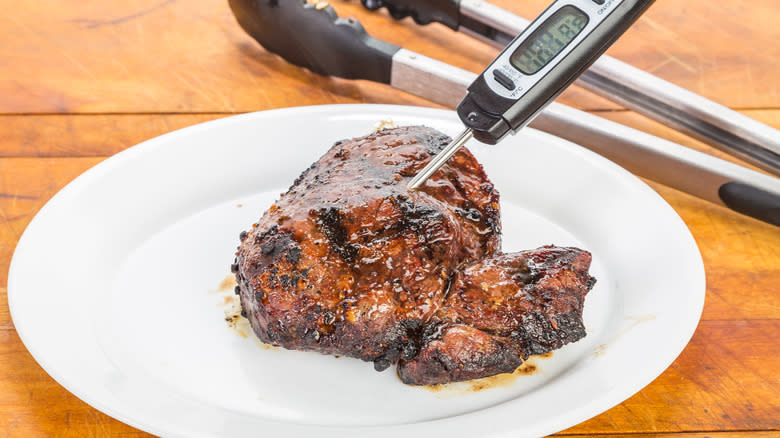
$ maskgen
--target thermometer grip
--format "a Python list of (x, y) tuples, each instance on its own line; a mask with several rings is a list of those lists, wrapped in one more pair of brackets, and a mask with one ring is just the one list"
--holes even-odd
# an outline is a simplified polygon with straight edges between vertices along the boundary
[(371, 37), (359, 22), (351, 18), (339, 18), (332, 6), (323, 6), (308, 3), (304, 0), (229, 0), (229, 4), (240, 26), (267, 50), (280, 56), (289, 62), (322, 75), (353, 79), (362, 79), (389, 84), (391, 79), (392, 57), (401, 48)]

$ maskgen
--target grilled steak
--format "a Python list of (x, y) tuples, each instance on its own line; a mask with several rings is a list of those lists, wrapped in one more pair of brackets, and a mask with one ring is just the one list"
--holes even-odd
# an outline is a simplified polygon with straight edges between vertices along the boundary
[(579, 249), (549, 247), (512, 254), (501, 254), (498, 194), (480, 165), (466, 149), (462, 149), (418, 191), (407, 191), (407, 182), (451, 140), (447, 136), (425, 127), (402, 127), (338, 143), (306, 170), (249, 231), (241, 233), (241, 242), (233, 269), (236, 273), (243, 312), (261, 341), (286, 348), (349, 356), (372, 362), (378, 371), (399, 362), (399, 376), (408, 384), (432, 384), (477, 378), (514, 370), (527, 356), (546, 352), (585, 336), (581, 316), (584, 298), (594, 281), (588, 274), (590, 254)]

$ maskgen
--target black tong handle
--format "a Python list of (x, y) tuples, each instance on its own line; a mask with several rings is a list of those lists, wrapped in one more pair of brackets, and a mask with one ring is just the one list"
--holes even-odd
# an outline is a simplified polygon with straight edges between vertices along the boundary
[(334, 76), (349, 79), (362, 79), (389, 84), (391, 79), (392, 57), (401, 48), (371, 37), (359, 22), (350, 18), (339, 18), (334, 9), (326, 4), (311, 4), (303, 0), (229, 0), (229, 4), (240, 26), (267, 50), (280, 56), (289, 62), (325, 76)]
[(434, 22), (442, 24), (456, 31), (463, 27), (477, 34), (504, 45), (509, 43), (516, 35), (506, 33), (461, 13), (461, 0), (360, 0), (366, 9), (375, 10), (386, 8), (392, 18), (399, 20), (410, 16), (418, 25), (427, 25)]
[(402, 19), (411, 16), (418, 25), (425, 25), (435, 22), (443, 24), (454, 30), (458, 29), (460, 22), (460, 0), (361, 0), (362, 5), (370, 10), (376, 10), (385, 7), (394, 19)]

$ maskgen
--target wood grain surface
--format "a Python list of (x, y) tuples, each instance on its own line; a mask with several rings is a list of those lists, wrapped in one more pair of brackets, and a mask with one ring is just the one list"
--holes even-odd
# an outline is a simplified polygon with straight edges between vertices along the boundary
[[(7, 274), (14, 247), (32, 217), (60, 188), (103, 159), (142, 141), (190, 125), (238, 113), (293, 106), (338, 103), (386, 103), (434, 106), (426, 101), (378, 84), (321, 77), (290, 65), (259, 47), (237, 27), (225, 0), (25, 1), (0, 0), (0, 75), (0, 437), (144, 437), (149, 436), (90, 407), (61, 387), (38, 366), (16, 334), (7, 306)], [(780, 436), (780, 230), (648, 180), (689, 226), (701, 251), (707, 275), (707, 294), (702, 320), (689, 346), (659, 378), (620, 405), (559, 435), (607, 438), (766, 438)], [(775, 64), (780, 57), (780, 4), (777, 0), (659, 1), (609, 52), (616, 57), (780, 129), (780, 75)], [(366, 13), (357, 1), (333, 1), (341, 16), (356, 16), (374, 36), (475, 72), (491, 60), (497, 51), (438, 25), (419, 27), (408, 19), (396, 23), (384, 13)], [(558, 100), (728, 160), (737, 161), (696, 141), (580, 89), (572, 88)], [(496, 4), (529, 18), (544, 9), (549, 0), (492, 0)]]

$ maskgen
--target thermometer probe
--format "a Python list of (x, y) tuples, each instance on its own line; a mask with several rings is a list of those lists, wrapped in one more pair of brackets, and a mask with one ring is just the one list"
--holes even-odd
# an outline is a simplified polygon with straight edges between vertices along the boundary
[(457, 108), (457, 112), (466, 129), (458, 136), (409, 182), (409, 189), (417, 189), (472, 137), (486, 144), (496, 144), (508, 135), (517, 133), (572, 83), (630, 27), (655, 0), (558, 0), (551, 5), (518, 36), (506, 48), (468, 88), (468, 92)]

